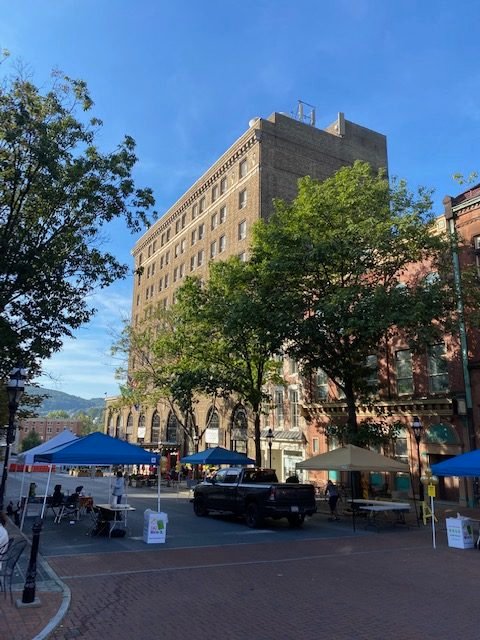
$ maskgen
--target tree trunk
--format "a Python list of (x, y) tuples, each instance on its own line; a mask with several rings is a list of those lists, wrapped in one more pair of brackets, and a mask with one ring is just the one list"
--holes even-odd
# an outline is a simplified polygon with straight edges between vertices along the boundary
[(261, 465), (261, 453), (260, 430), (260, 424), (261, 420), (260, 409), (260, 405), (253, 406), (254, 422), (254, 430), (255, 452), (255, 457), (256, 465), (260, 467)]

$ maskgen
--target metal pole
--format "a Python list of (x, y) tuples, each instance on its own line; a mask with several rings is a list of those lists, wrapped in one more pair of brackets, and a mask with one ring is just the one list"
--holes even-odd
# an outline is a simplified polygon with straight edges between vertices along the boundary
[(417, 453), (418, 465), (418, 471), (419, 493), (419, 497), (421, 504), (422, 516), (423, 514), (423, 510), (422, 506), (424, 501), (424, 488), (421, 479), (422, 474), (421, 471), (420, 445), (420, 438), (416, 438)]
[(270, 439), (269, 444), (269, 467), (271, 470), (272, 466), (272, 443)]
[(42, 527), (42, 520), (38, 519), (33, 525), (32, 530), (33, 533), (31, 551), (22, 598), (22, 604), (32, 604), (35, 600), (36, 578), (36, 565), (41, 531)]
[(9, 402), (8, 409), (9, 407), (9, 420), (7, 434), (7, 440), (2, 477), (0, 488), (0, 511), (4, 512), (4, 500), (7, 478), (11, 444), (14, 440), (15, 425), (14, 421), (15, 417), (15, 413), (18, 405)]

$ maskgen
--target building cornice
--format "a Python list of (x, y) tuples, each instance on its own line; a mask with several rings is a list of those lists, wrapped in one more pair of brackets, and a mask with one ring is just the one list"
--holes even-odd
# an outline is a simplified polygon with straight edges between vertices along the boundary
[(168, 209), (161, 219), (156, 222), (151, 229), (146, 232), (139, 240), (132, 251), (132, 255), (135, 256), (142, 251), (154, 240), (158, 238), (161, 234), (168, 227), (188, 209), (205, 193), (210, 189), (217, 180), (221, 177), (243, 156), (248, 152), (248, 150), (261, 140), (261, 132), (256, 129), (246, 133), (250, 134), (240, 144), (237, 142), (204, 174), (195, 183), (190, 189), (177, 200), (173, 206)]

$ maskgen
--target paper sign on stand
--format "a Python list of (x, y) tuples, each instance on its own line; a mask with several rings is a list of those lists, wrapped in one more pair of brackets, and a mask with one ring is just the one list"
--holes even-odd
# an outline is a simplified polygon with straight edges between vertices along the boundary
[(457, 518), (446, 518), (448, 545), (450, 547), (465, 549), (469, 549), (474, 548), (474, 540), (471, 522), (468, 518), (461, 517)]
[(165, 543), (166, 539), (166, 526), (168, 522), (168, 515), (163, 512), (157, 512), (147, 509), (144, 513), (144, 521), (143, 540), (147, 543)]

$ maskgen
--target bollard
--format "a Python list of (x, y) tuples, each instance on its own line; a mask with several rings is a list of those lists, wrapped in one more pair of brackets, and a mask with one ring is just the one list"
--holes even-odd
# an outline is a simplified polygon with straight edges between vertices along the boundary
[(33, 524), (32, 529), (33, 534), (30, 558), (22, 597), (22, 604), (31, 604), (35, 602), (36, 574), (36, 568), (37, 556), (39, 547), (40, 535), (42, 527), (42, 520), (40, 519)]

